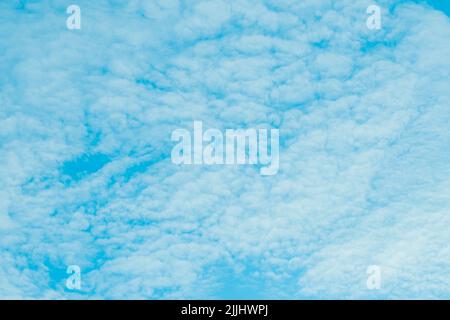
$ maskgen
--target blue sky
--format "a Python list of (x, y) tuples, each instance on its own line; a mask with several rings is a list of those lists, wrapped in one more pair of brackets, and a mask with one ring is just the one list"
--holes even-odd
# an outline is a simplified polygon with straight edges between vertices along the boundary
[(450, 16), (450, 2), (447, 0), (427, 0), (429, 4), (435, 8), (444, 12), (448, 15)]
[[(0, 10), (0, 298), (69, 299), (169, 299), (191, 298), (348, 299), (450, 298), (450, 214), (450, 59), (450, 26), (448, 1), (409, 1), (381, 0), (382, 29), (368, 30), (366, 9), (372, 1), (292, 0), (244, 0), (232, 3), (220, 0), (185, 2), (176, 0), (76, 1), (81, 9), (81, 30), (66, 29), (66, 7), (73, 2), (51, 1), (1, 1)], [(271, 127), (280, 129), (280, 169), (277, 175), (265, 177), (253, 166), (176, 166), (170, 161), (172, 130), (192, 127), (193, 121), (202, 121), (206, 127), (222, 129)], [(78, 265), (81, 269), (82, 289), (70, 291), (65, 285), (68, 265)], [(382, 277), (380, 290), (367, 290), (367, 266), (379, 265)]]

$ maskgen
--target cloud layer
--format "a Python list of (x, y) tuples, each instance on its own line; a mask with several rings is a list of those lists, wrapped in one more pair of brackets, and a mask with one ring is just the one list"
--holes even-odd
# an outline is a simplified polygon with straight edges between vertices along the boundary
[[(82, 298), (155, 298), (450, 298), (450, 127), (450, 19), (421, 2), (381, 0), (382, 30), (366, 29), (366, 10), (371, 1), (291, 0), (196, 1), (190, 4), (176, 0), (128, 1), (78, 1), (82, 16), (82, 30), (66, 30), (66, 8), (70, 3), (48, 1), (4, 1), (0, 3), (0, 223), (0, 298)], [(274, 127), (280, 129), (280, 170), (276, 176), (262, 177), (253, 166), (176, 166), (170, 162), (171, 132), (177, 128), (191, 128), (195, 119), (212, 128)], [(66, 266), (76, 264), (82, 268), (82, 290), (72, 292), (65, 287)], [(382, 289), (368, 291), (366, 268), (374, 264), (382, 269)]]

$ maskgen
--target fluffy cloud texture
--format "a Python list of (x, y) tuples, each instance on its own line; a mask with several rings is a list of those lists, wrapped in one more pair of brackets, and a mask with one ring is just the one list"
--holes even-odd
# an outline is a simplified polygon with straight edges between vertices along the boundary
[[(293, 0), (227, 1), (129, 0), (77, 1), (82, 13), (82, 30), (66, 29), (67, 1), (1, 1), (0, 6), (0, 298), (106, 299), (231, 298), (450, 298), (450, 18), (422, 2), (382, 0), (382, 30), (368, 30), (366, 9), (372, 1)], [(177, 166), (170, 162), (172, 129), (191, 128), (195, 119), (210, 127), (222, 129), (269, 126), (280, 129), (280, 173), (266, 178), (253, 166)], [(79, 265), (82, 270), (82, 289), (74, 292), (65, 287), (67, 265)], [(366, 268), (377, 264), (382, 270), (381, 290), (368, 290)]]

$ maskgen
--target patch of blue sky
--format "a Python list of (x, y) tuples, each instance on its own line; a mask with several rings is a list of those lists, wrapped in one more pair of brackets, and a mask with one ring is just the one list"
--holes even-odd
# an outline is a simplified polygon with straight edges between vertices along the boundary
[(446, 0), (425, 0), (426, 2), (427, 3), (434, 8), (443, 12), (448, 16), (450, 17), (450, 1)]
[(106, 154), (96, 153), (91, 154), (87, 153), (76, 157), (75, 159), (67, 161), (62, 164), (61, 171), (62, 176), (68, 176), (71, 180), (75, 181), (79, 181), (87, 176), (96, 172), (100, 170), (101, 168), (112, 160), (112, 158)]

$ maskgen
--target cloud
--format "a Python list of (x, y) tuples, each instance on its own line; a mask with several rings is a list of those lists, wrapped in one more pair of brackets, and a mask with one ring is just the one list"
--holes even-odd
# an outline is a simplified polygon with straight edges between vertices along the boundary
[[(449, 261), (448, 236), (450, 201), (449, 89), (450, 21), (443, 13), (410, 1), (378, 1), (382, 9), (382, 30), (376, 31), (366, 29), (368, 1), (238, 1), (200, 1), (190, 4), (173, 1), (96, 1), (78, 1), (82, 16), (82, 30), (65, 29), (66, 9), (60, 2), (5, 2), (1, 3), (0, 119), (0, 280), (0, 298), (242, 298), (449, 298)], [(172, 129), (190, 128), (196, 119), (208, 127), (221, 129), (269, 126), (280, 129), (280, 173), (263, 178), (253, 166), (175, 166), (170, 160)], [(66, 267), (75, 264), (82, 268), (82, 289), (78, 293), (65, 289)], [(366, 289), (366, 268), (374, 264), (382, 269), (382, 289), (373, 291)]]

